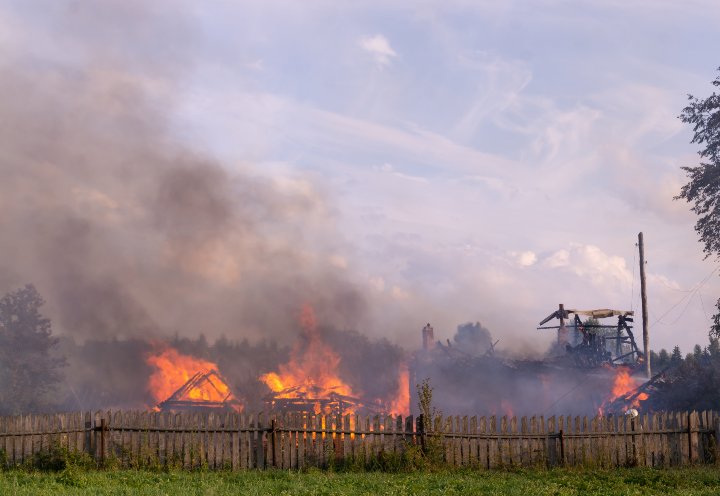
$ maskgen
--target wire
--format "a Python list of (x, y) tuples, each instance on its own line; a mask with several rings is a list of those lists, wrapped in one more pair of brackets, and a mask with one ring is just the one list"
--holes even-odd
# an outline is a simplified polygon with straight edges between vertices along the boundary
[(702, 309), (705, 316), (708, 321), (711, 321), (711, 319), (709, 318), (705, 308), (703, 299), (701, 291), (698, 291), (698, 296), (699, 294)]
[(673, 325), (677, 323), (684, 314), (687, 309), (697, 293), (693, 293), (688, 300), (685, 306), (682, 311), (675, 320), (668, 324), (669, 325)]
[[(692, 289), (688, 292), (677, 302), (651, 324), (650, 325), (651, 327), (658, 323), (665, 323), (661, 320), (678, 306), (683, 303), (686, 299), (690, 298), (691, 301), (692, 298), (710, 279), (714, 274), (720, 267), (720, 266), (716, 266), (706, 277), (694, 285)], [(681, 316), (683, 315), (689, 304), (689, 300), (680, 315)], [(679, 318), (673, 323), (677, 322)]]

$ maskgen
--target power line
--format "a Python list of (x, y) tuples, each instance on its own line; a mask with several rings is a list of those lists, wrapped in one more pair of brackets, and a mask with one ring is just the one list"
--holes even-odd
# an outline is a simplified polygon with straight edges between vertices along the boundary
[[(717, 271), (720, 266), (716, 266), (707, 276), (693, 286), (693, 288), (688, 292), (677, 302), (651, 324), (651, 327), (658, 323), (673, 310), (681, 304), (689, 297), (691, 301), (695, 293), (696, 293), (709, 281), (713, 274)], [(689, 305), (689, 300), (688, 303), (683, 310), (680, 315), (681, 317)], [(679, 316), (678, 318), (674, 323), (679, 320)]]
[(704, 304), (704, 302), (701, 291), (698, 291), (698, 295), (699, 295), (703, 312), (705, 316), (708, 321), (712, 321), (711, 320), (706, 311)]

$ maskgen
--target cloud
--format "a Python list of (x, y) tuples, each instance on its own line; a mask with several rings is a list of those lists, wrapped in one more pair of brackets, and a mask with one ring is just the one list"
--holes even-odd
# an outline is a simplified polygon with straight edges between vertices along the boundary
[(393, 57), (397, 57), (397, 53), (395, 51), (390, 45), (389, 41), (382, 34), (375, 34), (377, 35), (360, 38), (359, 46), (371, 54), (378, 65), (383, 67), (389, 65)]
[(573, 273), (581, 278), (589, 280), (595, 286), (615, 285), (628, 286), (632, 283), (633, 275), (626, 265), (625, 259), (621, 257), (607, 254), (597, 246), (571, 243), (570, 248), (558, 250), (546, 258), (542, 263), (548, 268), (564, 270)]
[(510, 252), (510, 255), (513, 259), (516, 264), (521, 267), (529, 267), (535, 264), (538, 259), (536, 254), (532, 251), (528, 250), (529, 251), (515, 252)]
[(390, 174), (396, 177), (407, 180), (412, 181), (423, 183), (428, 183), (427, 178), (415, 175), (408, 174), (397, 171), (392, 164), (385, 163), (381, 166), (375, 167), (375, 171), (376, 170), (384, 174)]

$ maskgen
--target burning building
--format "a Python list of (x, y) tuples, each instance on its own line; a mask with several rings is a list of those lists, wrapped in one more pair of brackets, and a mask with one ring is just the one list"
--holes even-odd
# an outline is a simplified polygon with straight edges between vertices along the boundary
[(287, 411), (301, 411), (330, 414), (367, 413), (395, 413), (406, 414), (409, 408), (407, 369), (402, 363), (398, 365), (398, 391), (393, 391), (388, 398), (368, 398), (366, 394), (352, 387), (348, 381), (341, 378), (339, 370), (341, 359), (339, 354), (322, 340), (313, 308), (309, 305), (304, 305), (299, 316), (301, 333), (291, 350), (289, 359), (286, 363), (279, 365), (278, 370), (261, 375), (260, 380), (271, 390), (264, 400), (269, 409)]
[(167, 347), (161, 351), (147, 356), (147, 362), (155, 369), (149, 380), (148, 389), (157, 403), (156, 409), (163, 411), (181, 411), (185, 410), (200, 411), (207, 411), (230, 410), (239, 412), (243, 410), (243, 402), (232, 392), (228, 383), (220, 374), (215, 363), (182, 354), (172, 348)]
[[(628, 322), (632, 322), (631, 312), (592, 311), (591, 317), (618, 316), (618, 325), (612, 326), (599, 324), (594, 327), (577, 325), (570, 329), (562, 323), (557, 328), (565, 346), (552, 348), (558, 354), (551, 352), (542, 359), (519, 358), (495, 352), (496, 342), (488, 335), (483, 337), (485, 348), (458, 345), (461, 334), (455, 334), (454, 344), (448, 338), (445, 343), (435, 339), (435, 330), (428, 323), (422, 330), (422, 349), (415, 353), (410, 369), (410, 383), (414, 385), (426, 379), (430, 379), (435, 406), (447, 414), (530, 415), (576, 414), (617, 413), (632, 407), (639, 407), (648, 394), (642, 380), (632, 374), (641, 371), (636, 365), (642, 363), (643, 357), (635, 344)], [(613, 332), (613, 350), (599, 332)], [(411, 388), (411, 405), (417, 405), (417, 393)], [(576, 315), (588, 312), (567, 311)], [(544, 323), (553, 318), (553, 313)]]

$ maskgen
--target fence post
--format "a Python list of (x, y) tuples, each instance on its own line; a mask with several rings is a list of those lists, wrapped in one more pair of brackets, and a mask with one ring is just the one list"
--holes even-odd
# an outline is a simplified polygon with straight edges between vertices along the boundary
[(277, 434), (276, 427), (276, 420), (274, 417), (271, 421), (271, 437), (270, 441), (271, 447), (271, 455), (272, 459), (271, 462), (273, 467), (277, 467), (276, 448), (276, 438)]
[(720, 449), (719, 445), (720, 441), (720, 418), (715, 417), (714, 420), (714, 460), (716, 464), (720, 463)]
[(696, 434), (698, 427), (697, 416), (697, 412), (692, 411), (688, 415), (688, 462), (692, 465), (696, 462), (700, 453), (699, 447), (693, 450), (693, 444), (697, 444), (697, 434)]
[(95, 451), (93, 435), (93, 426), (91, 412), (85, 412), (84, 416), (85, 438), (84, 442), (85, 448), (85, 452), (90, 455), (94, 457)]
[(563, 466), (565, 465), (565, 449), (564, 436), (563, 429), (559, 429), (558, 437), (560, 445), (560, 465)]
[(632, 455), (631, 466), (638, 466), (637, 456), (636, 435), (635, 436), (636, 426), (636, 419), (631, 417), (631, 430), (633, 434), (631, 435)]
[(101, 417), (100, 422), (100, 466), (103, 467), (105, 466), (105, 432), (107, 428), (106, 425), (106, 419), (103, 417)]
[(687, 423), (688, 445), (688, 462), (691, 466), (693, 463), (693, 449), (692, 422), (693, 412), (689, 412), (687, 416)]
[(420, 414), (417, 419), (417, 426), (416, 424), (417, 435), (419, 438), (421, 447), (421, 451), (425, 454), (427, 453), (426, 439), (425, 434), (425, 418), (423, 414)]

